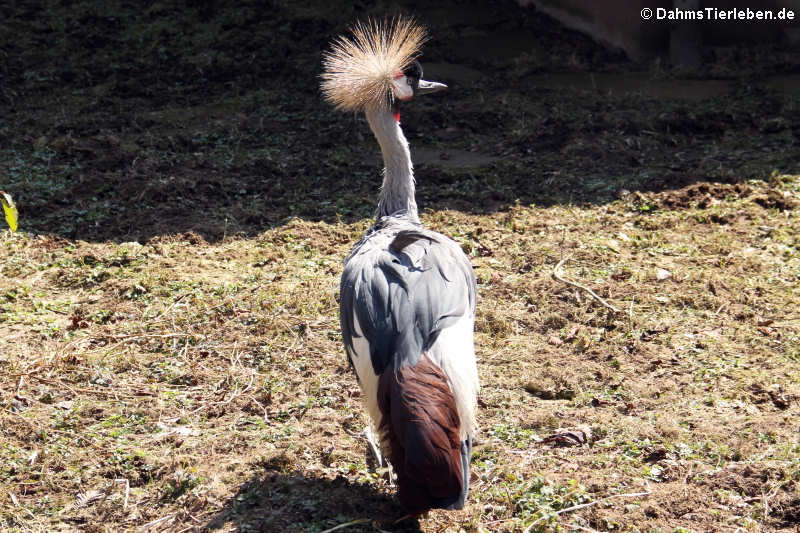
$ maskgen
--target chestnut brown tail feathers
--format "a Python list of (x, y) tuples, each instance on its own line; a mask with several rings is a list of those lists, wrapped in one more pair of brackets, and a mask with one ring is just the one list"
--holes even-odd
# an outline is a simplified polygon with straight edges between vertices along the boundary
[(379, 378), (378, 401), (382, 416), (380, 432), (390, 443), (390, 460), (397, 475), (398, 492), (401, 503), (411, 512), (422, 512), (432, 508), (461, 509), (467, 496), (469, 479), (470, 439), (462, 442), (460, 438), (460, 419), (445, 373), (424, 354), (417, 365), (394, 369), (390, 364)]

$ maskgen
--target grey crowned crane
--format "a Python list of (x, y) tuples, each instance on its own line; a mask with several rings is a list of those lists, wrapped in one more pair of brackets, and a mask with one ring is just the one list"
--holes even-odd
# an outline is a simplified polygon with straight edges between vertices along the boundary
[(408, 143), (400, 127), (399, 103), (447, 88), (442, 84), (423, 80), (421, 65), (415, 60), (426, 37), (424, 30), (410, 19), (398, 18), (381, 22), (372, 21), (355, 25), (351, 37), (339, 37), (323, 57), (322, 91), (327, 100), (343, 111), (363, 111), (381, 149), (385, 168), (374, 226), (363, 236), (346, 259), (340, 287), (340, 319), (345, 350), (355, 371), (382, 455), (388, 458), (395, 472), (399, 499), (409, 512), (419, 514), (433, 508), (462, 509), (468, 496), (472, 442), (476, 431), (476, 408), (479, 386), (473, 340), (476, 293), (475, 275), (470, 263), (458, 244), (443, 235), (422, 227), (415, 200), (415, 181)]

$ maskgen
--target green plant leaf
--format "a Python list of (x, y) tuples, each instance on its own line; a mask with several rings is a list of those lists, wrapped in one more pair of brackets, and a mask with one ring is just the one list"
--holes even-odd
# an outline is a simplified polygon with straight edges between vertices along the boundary
[(3, 209), (5, 216), (5, 218), (12, 232), (16, 231), (18, 227), (18, 210), (10, 195), (0, 190), (0, 202), (2, 202)]

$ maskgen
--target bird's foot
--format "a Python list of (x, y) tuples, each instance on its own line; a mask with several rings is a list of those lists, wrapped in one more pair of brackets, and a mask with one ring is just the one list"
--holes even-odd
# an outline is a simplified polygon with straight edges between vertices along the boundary
[(380, 473), (382, 478), (391, 486), (395, 486), (395, 477), (391, 465), (387, 464), (387, 466), (378, 470), (377, 472)]
[(366, 462), (368, 469), (372, 472), (377, 472), (381, 474), (384, 480), (388, 482), (390, 485), (394, 485), (394, 478), (393, 471), (390, 464), (382, 457), (378, 441), (370, 426), (366, 426), (362, 433), (367, 442)]

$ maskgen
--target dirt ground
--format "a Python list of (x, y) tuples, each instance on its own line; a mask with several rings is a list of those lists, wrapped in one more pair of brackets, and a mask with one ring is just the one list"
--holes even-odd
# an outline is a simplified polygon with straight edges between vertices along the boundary
[[(0, 188), (13, 196), (20, 210), (20, 232), (0, 235), (0, 531), (467, 531), (795, 532), (800, 520), (800, 54), (779, 43), (710, 49), (700, 70), (675, 70), (656, 60), (635, 64), (534, 11), (504, 1), (330, 6), (324, 2), (110, 2), (21, 0), (0, 6)], [(472, 260), (480, 284), (476, 339), (482, 390), (470, 496), (466, 510), (404, 519), (392, 487), (368, 464), (362, 431), (368, 422), (340, 344), (337, 295), (342, 258), (370, 225), (380, 179), (379, 152), (363, 118), (331, 111), (319, 93), (320, 52), (355, 19), (400, 11), (417, 15), (432, 35), (422, 58), (426, 78), (446, 82), (450, 90), (404, 106), (403, 123), (415, 161), (423, 223), (458, 240)]]

